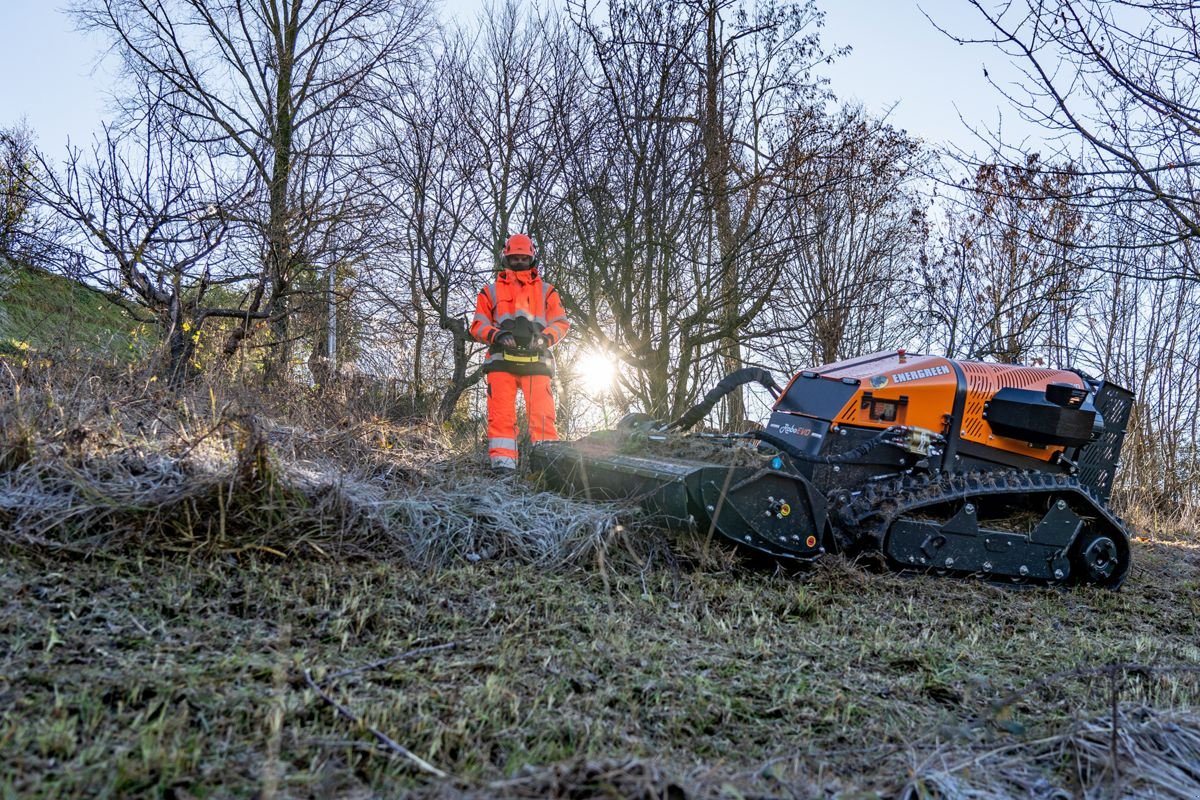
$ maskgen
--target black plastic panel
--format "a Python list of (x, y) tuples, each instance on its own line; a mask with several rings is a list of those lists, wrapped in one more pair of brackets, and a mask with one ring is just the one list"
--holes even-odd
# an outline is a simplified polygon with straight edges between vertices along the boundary
[(1081, 449), (1078, 459), (1080, 482), (1089, 487), (1106, 503), (1110, 496), (1134, 399), (1133, 393), (1111, 382), (1101, 382), (1096, 391), (1094, 404), (1102, 416), (1105, 424), (1103, 432), (1098, 439)]
[(988, 403), (984, 417), (996, 434), (1036, 444), (1060, 444), (1070, 446), (1081, 446), (1091, 442), (1096, 414), (1094, 409), (1065, 407), (1052, 402), (1045, 397), (1044, 393), (1030, 390), (1007, 387), (1000, 390)]
[(817, 376), (807, 377), (805, 372), (795, 379), (776, 403), (775, 410), (803, 414), (820, 419), (833, 421), (858, 390), (858, 385)]
[(766, 427), (767, 431), (784, 439), (808, 455), (816, 455), (821, 453), (827, 439), (831, 425), (829, 421), (814, 419), (776, 411), (771, 416)]

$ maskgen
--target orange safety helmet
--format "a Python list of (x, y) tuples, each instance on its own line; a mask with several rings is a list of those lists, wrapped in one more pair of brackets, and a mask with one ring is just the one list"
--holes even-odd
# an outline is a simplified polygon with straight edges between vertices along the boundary
[(502, 255), (502, 264), (508, 268), (508, 259), (510, 256), (525, 255), (530, 257), (530, 263), (531, 269), (537, 262), (537, 252), (532, 240), (527, 234), (515, 234), (507, 238)]

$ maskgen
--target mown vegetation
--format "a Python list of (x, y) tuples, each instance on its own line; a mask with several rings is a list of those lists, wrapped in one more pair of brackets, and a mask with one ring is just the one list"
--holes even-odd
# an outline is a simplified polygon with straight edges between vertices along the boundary
[[(1123, 590), (1014, 588), (927, 576), (899, 576), (835, 558), (801, 571), (744, 562), (717, 542), (665, 534), (621, 507), (587, 505), (482, 475), (483, 451), (473, 437), (361, 416), (346, 397), (300, 389), (263, 396), (213, 382), (180, 394), (134, 376), (125, 367), (16, 366), (9, 357), (4, 373), (0, 486), (0, 697), (0, 786), (9, 796), (286, 797), (892, 797), (1024, 796), (1043, 791), (1189, 798), (1200, 788), (1196, 703), (1200, 695), (1200, 550), (1192, 537), (1148, 530), (1135, 544), (1133, 573)], [(1117, 770), (1111, 766), (1113, 692), (1118, 708)]]
[[(580, 796), (666, 796), (669, 781), (690, 796), (851, 796), (923, 783), (931, 796), (964, 796), (954, 788), (968, 785), (1019, 798), (1038, 783), (1100, 793), (1114, 782), (1106, 763), (1108, 680), (1067, 677), (1037, 691), (1019, 691), (1052, 672), (1117, 662), (1165, 665), (1196, 661), (1196, 553), (1176, 544), (1140, 545), (1138, 576), (1125, 591), (1013, 591), (957, 581), (875, 575), (836, 561), (799, 576), (671, 560), (579, 565), (549, 571), (506, 560), (427, 571), (396, 561), (348, 564), (324, 560), (192, 562), (142, 555), (65, 562), (10, 549), (4, 558), (5, 632), (4, 782), (20, 796), (148, 795), (245, 796), (274, 787), (279, 796), (327, 797), (336, 794), (542, 796), (556, 782)], [(1192, 707), (1199, 687), (1189, 675), (1136, 670), (1121, 679), (1121, 770), (1127, 796), (1145, 796), (1171, 756), (1196, 755)], [(364, 726), (376, 728), (449, 777), (437, 778), (380, 745)], [(1152, 734), (1182, 751), (1133, 761), (1133, 745)], [(358, 715), (361, 725), (342, 718), (305, 681), (306, 670), (324, 691)], [(999, 749), (1006, 770), (981, 771), (969, 762)], [(1015, 690), (1019, 699), (1002, 711), (995, 704)], [(1195, 774), (1174, 796), (1184, 797), (1197, 786)]]

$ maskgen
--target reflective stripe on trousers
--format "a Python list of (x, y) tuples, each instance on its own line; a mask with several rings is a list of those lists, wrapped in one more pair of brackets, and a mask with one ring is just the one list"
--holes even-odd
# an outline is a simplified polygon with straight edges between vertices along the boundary
[(518, 389), (524, 394), (531, 441), (536, 442), (558, 439), (555, 423), (555, 406), (549, 377), (544, 375), (518, 376), (503, 372), (492, 372), (487, 374), (488, 394), (488, 421), (489, 455), (494, 463), (499, 459), (508, 458), (517, 459), (517, 431), (516, 398)]

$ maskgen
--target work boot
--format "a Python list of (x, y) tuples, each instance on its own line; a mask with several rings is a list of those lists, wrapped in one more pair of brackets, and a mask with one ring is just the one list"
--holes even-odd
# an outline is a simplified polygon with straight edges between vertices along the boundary
[(502, 476), (513, 475), (516, 471), (516, 460), (508, 457), (499, 456), (492, 458), (490, 467), (493, 475)]

